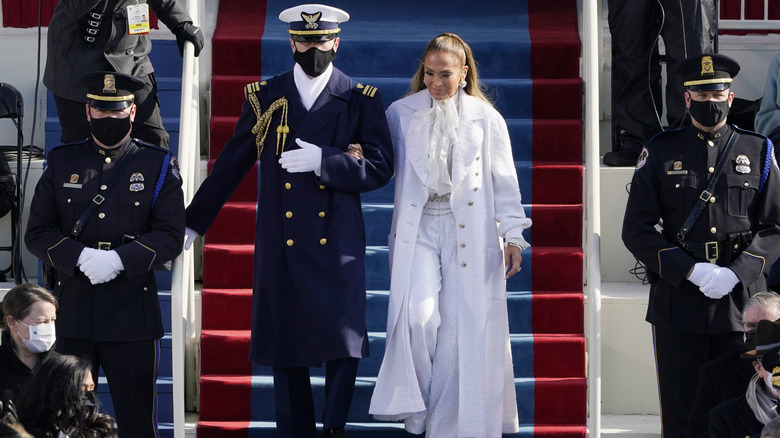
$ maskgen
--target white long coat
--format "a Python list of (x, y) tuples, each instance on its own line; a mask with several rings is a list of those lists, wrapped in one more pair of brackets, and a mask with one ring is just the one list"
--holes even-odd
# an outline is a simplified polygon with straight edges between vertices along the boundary
[[(458, 426), (458, 436), (493, 437), (519, 430), (508, 326), (502, 238), (518, 238), (532, 223), (524, 214), (506, 123), (496, 110), (480, 100), (461, 92), (456, 143), (452, 153), (452, 184), (451, 205), (457, 226), (450, 238), (457, 239), (457, 262), (461, 268), (459, 279), (463, 293), (458, 305), (458, 365), (460, 372)], [(418, 111), (431, 108), (432, 98), (426, 89), (393, 103), (387, 111), (396, 159), (395, 207), (389, 239), (391, 274), (386, 350), (370, 406), (370, 413), (379, 418), (400, 418), (426, 409), (414, 370), (408, 327), (408, 296), (411, 267), (423, 207), (428, 197), (428, 189), (423, 185), (426, 180), (427, 146), (416, 139), (428, 137), (419, 133), (427, 126), (415, 126), (413, 115)]]

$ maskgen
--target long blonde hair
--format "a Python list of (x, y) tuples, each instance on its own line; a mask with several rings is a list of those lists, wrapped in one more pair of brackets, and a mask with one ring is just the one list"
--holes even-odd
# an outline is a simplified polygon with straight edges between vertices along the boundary
[(413, 94), (421, 90), (426, 88), (424, 81), (425, 72), (424, 61), (428, 54), (434, 52), (445, 52), (451, 54), (460, 60), (461, 64), (468, 67), (465, 79), (466, 83), (464, 90), (467, 94), (480, 99), (493, 106), (492, 100), (485, 94), (486, 86), (479, 79), (477, 64), (473, 56), (470, 46), (460, 37), (452, 33), (446, 32), (441, 34), (429, 42), (424, 52), (417, 71), (414, 75), (411, 82), (409, 94)]

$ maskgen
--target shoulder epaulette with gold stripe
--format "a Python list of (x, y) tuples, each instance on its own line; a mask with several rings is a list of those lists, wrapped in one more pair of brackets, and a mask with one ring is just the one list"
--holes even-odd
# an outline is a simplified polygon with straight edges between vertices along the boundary
[(251, 83), (247, 84), (244, 88), (244, 91), (245, 99), (249, 99), (249, 95), (254, 93), (258, 91), (267, 85), (267, 81), (259, 81)]
[(377, 90), (377, 87), (361, 84), (357, 84), (354, 89), (354, 91), (369, 97), (374, 97), (375, 94)]

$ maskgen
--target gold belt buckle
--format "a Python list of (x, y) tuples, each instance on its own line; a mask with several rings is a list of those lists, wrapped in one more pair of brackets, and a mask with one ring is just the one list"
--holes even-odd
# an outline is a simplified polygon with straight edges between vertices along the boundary
[(111, 242), (97, 242), (97, 249), (102, 250), (110, 250), (111, 248)]
[(707, 260), (711, 263), (715, 263), (717, 260), (719, 255), (718, 246), (718, 241), (705, 242), (705, 256)]

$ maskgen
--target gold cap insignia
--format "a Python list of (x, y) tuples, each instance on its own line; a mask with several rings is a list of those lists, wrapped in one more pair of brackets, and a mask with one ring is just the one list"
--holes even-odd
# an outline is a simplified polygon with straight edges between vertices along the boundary
[(105, 74), (103, 82), (103, 93), (117, 93), (116, 86), (116, 80), (114, 74)]
[(714, 70), (713, 61), (711, 56), (703, 56), (701, 60), (701, 75), (714, 75), (715, 71)]
[(675, 161), (673, 164), (673, 170), (681, 170), (682, 168), (682, 162), (680, 161)]
[(314, 14), (307, 14), (302, 12), (301, 15), (302, 18), (306, 23), (305, 27), (308, 29), (317, 29), (319, 26), (319, 21), (322, 16), (322, 12), (318, 12)]
[(79, 179), (79, 175), (77, 174), (71, 174), (69, 182), (72, 183), (78, 183)]

